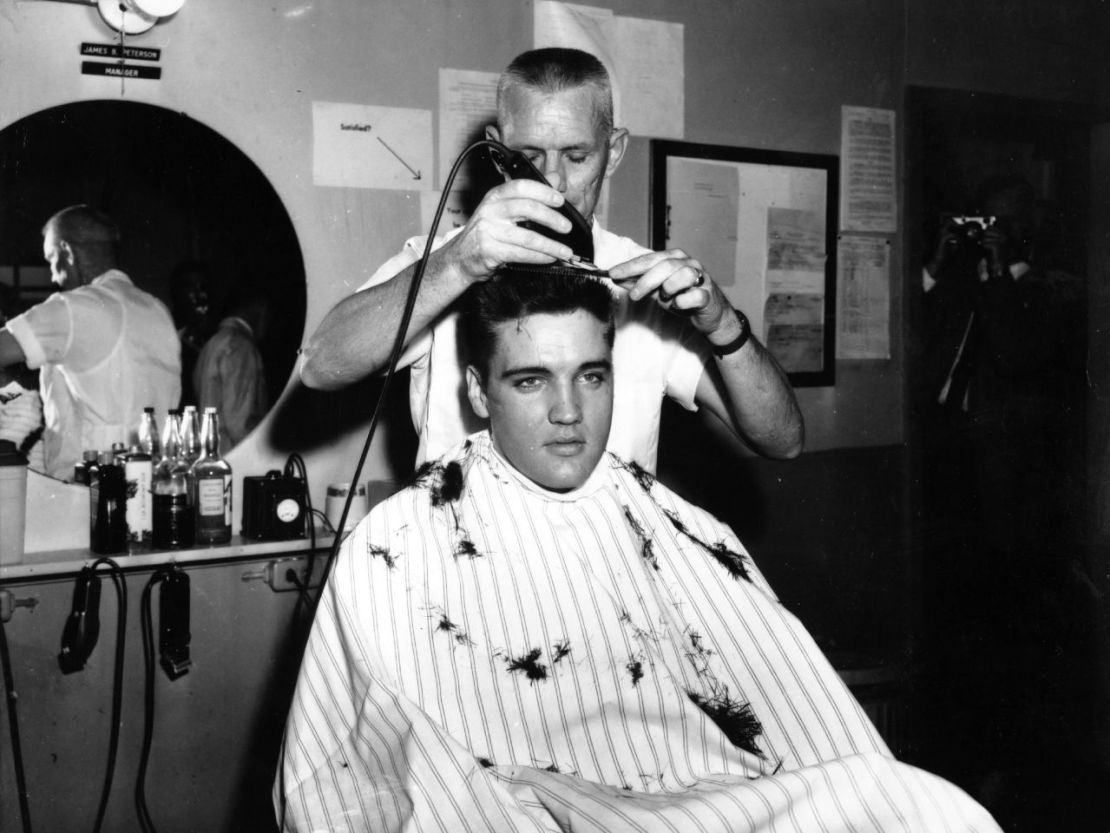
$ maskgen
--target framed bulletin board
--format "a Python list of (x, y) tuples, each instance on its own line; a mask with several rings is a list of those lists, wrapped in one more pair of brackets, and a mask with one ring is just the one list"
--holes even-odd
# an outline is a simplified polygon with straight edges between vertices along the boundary
[(657, 250), (680, 248), (700, 261), (734, 306), (746, 314), (755, 332), (788, 373), (794, 386), (818, 386), (834, 384), (835, 348), (835, 278), (839, 159), (835, 156), (717, 146), (665, 140), (651, 140), (651, 246)]

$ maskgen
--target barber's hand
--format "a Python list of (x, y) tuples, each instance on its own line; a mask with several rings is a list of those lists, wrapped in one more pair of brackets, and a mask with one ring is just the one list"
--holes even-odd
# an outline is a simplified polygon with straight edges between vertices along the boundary
[(649, 252), (609, 269), (610, 279), (629, 292), (630, 298), (635, 301), (650, 297), (666, 309), (688, 318), (697, 329), (707, 336), (716, 331), (734, 317), (730, 303), (699, 262), (678, 248), (661, 252)]
[(38, 391), (25, 391), (20, 395), (5, 402), (0, 408), (0, 440), (9, 440), (18, 446), (32, 433), (42, 425), (42, 403)]
[(521, 221), (533, 221), (560, 233), (568, 233), (571, 223), (555, 209), (564, 203), (564, 195), (544, 184), (524, 179), (509, 181), (490, 190), (473, 213), (463, 230), (441, 249), (442, 256), (456, 267), (469, 282), (485, 281), (506, 263), (548, 264), (560, 259), (568, 259), (574, 254), (570, 248), (539, 233), (519, 226)]

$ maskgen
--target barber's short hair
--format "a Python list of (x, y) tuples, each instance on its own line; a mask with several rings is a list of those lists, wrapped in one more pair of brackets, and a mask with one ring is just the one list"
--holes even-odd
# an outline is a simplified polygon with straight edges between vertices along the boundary
[(57, 237), (73, 246), (86, 246), (101, 245), (114, 246), (120, 242), (120, 231), (115, 222), (106, 214), (85, 204), (80, 204), (65, 208), (53, 215), (43, 226), (42, 233), (44, 237), (52, 227)]
[(599, 129), (608, 135), (614, 127), (614, 111), (611, 79), (604, 65), (593, 55), (579, 49), (550, 47), (527, 51), (516, 57), (500, 75), (497, 92), (498, 118), (503, 125), (507, 119), (506, 104), (506, 94), (509, 88), (516, 86), (524, 86), (538, 91), (552, 93), (584, 86), (592, 86), (597, 93)]
[(565, 270), (528, 270), (505, 267), (489, 280), (472, 285), (460, 300), (460, 331), (465, 362), (476, 367), (484, 380), (497, 345), (496, 327), (502, 323), (521, 319), (534, 314), (567, 314), (583, 310), (605, 325), (605, 340), (611, 348), (615, 332), (613, 296), (607, 286), (587, 274)]

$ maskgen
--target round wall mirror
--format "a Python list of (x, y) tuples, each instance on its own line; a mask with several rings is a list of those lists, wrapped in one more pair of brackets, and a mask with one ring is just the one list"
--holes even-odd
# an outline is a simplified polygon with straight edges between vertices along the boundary
[(197, 350), (239, 298), (255, 295), (267, 299), (266, 326), (259, 339), (269, 403), (276, 402), (291, 373), (304, 327), (306, 293), (303, 257), (290, 219), (272, 186), (254, 163), (226, 138), (184, 114), (142, 103), (98, 100), (70, 103), (36, 113), (0, 129), (0, 277), (6, 316), (39, 302), (54, 290), (42, 252), (41, 226), (53, 213), (72, 204), (87, 203), (109, 214), (121, 228), (120, 267), (136, 285), (158, 297), (171, 309), (182, 340), (183, 403), (188, 405)]

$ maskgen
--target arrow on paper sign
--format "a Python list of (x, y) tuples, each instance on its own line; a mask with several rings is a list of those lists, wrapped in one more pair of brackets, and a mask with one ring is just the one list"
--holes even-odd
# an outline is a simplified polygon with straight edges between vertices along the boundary
[(406, 163), (404, 159), (383, 140), (379, 137), (377, 137), (379, 142), (407, 168), (413, 175), (413, 179), (418, 180), (422, 178), (421, 172), (414, 169)]

